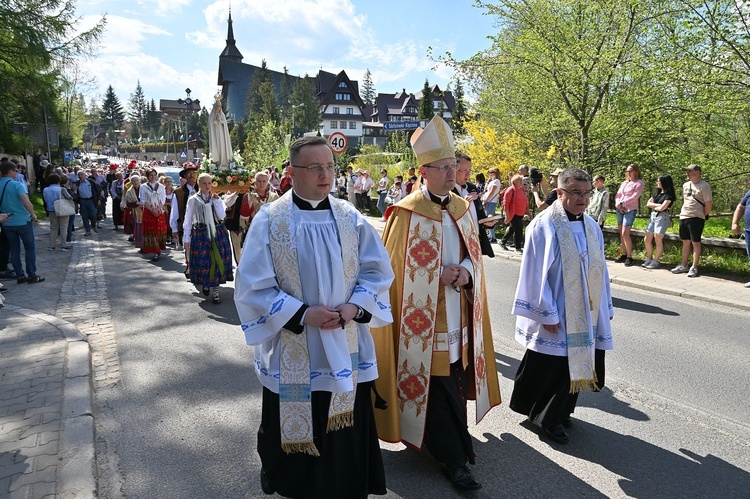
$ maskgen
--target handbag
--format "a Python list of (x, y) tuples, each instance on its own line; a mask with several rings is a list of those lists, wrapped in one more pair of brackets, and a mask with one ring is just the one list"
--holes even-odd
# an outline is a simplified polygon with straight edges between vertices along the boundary
[(54, 207), (55, 215), (59, 217), (71, 216), (75, 214), (75, 206), (72, 200), (61, 197), (53, 202)]

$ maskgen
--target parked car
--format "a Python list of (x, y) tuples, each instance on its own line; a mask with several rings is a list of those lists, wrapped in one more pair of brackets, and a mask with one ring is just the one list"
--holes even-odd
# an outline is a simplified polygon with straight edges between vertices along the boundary
[(176, 188), (180, 186), (180, 178), (179, 174), (182, 169), (178, 167), (162, 166), (155, 167), (155, 169), (159, 175), (163, 173), (173, 179), (173, 184)]

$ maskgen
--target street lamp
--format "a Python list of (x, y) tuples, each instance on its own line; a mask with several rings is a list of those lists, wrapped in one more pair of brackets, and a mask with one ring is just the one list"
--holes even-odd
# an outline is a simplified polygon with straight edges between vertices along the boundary
[(186, 121), (188, 122), (186, 125), (185, 139), (186, 141), (186, 155), (189, 150), (189, 115), (192, 114), (193, 108), (193, 104), (196, 104), (200, 109), (200, 100), (196, 99), (194, 100), (190, 97), (191, 91), (190, 87), (185, 89), (187, 97), (184, 99), (178, 99), (177, 102), (182, 105), (183, 103), (186, 107)]
[(305, 106), (304, 102), (297, 105), (292, 105), (292, 129), (291, 134), (293, 138), (294, 136), (295, 122), (295, 110), (296, 108), (300, 108)]

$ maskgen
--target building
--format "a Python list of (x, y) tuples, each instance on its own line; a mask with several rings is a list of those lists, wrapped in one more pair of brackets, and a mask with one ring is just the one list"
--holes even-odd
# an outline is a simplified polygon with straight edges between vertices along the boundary
[[(336, 74), (321, 70), (312, 78), (318, 102), (321, 122), (318, 132), (325, 136), (337, 131), (345, 133), (350, 139), (350, 145), (356, 145), (362, 134), (362, 124), (364, 120), (364, 104), (359, 93), (358, 82), (350, 79), (344, 70)], [(222, 88), (222, 97), (227, 103), (227, 118), (236, 121), (246, 119), (246, 107), (247, 95), (255, 75), (261, 68), (242, 62), (243, 56), (237, 47), (233, 32), (231, 11), (228, 18), (228, 27), (226, 45), (219, 57), (218, 85)], [(287, 88), (293, 88), (299, 77), (267, 69), (277, 95), (281, 95), (281, 91), (285, 78)]]
[[(407, 93), (405, 89), (394, 94), (378, 93), (372, 106), (368, 106), (365, 110), (365, 115), (370, 120), (363, 123), (362, 143), (385, 146), (387, 142), (387, 132), (383, 128), (384, 123), (393, 122), (416, 121), (423, 94), (421, 90), (417, 93)], [(441, 115), (450, 125), (455, 107), (455, 100), (451, 91), (442, 91), (438, 85), (433, 85), (432, 91), (435, 98), (433, 102), (433, 113)]]

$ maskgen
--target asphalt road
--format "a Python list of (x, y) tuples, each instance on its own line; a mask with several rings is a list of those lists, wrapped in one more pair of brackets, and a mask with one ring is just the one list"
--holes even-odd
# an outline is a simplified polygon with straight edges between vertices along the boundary
[[(511, 412), (505, 403), (494, 410), (477, 426), (471, 425), (477, 456), (476, 476), (485, 487), (473, 497), (747, 497), (750, 486), (750, 373), (750, 348), (746, 315), (725, 308), (614, 286), (616, 314), (613, 324), (616, 350), (607, 355), (607, 388), (601, 393), (581, 395), (568, 445), (549, 444), (525, 425), (523, 416)], [(231, 285), (222, 287), (223, 303), (215, 306), (183, 278), (181, 258), (173, 251), (155, 264), (137, 255), (130, 245), (119, 238), (101, 244), (122, 370), (122, 387), (106, 395), (117, 428), (96, 451), (109, 453), (117, 464), (125, 498), (262, 497), (258, 480), (260, 464), (255, 448), (257, 428), (260, 420), (260, 386), (251, 367), (252, 347), (246, 346), (231, 297)], [(488, 290), (492, 312), (496, 359), (504, 401), (510, 398), (513, 377), (524, 351), (512, 338), (514, 320), (509, 311), (517, 280), (518, 263), (494, 260), (487, 262)], [(382, 445), (390, 498), (458, 497), (441, 474), (430, 456), (399, 445)]]

